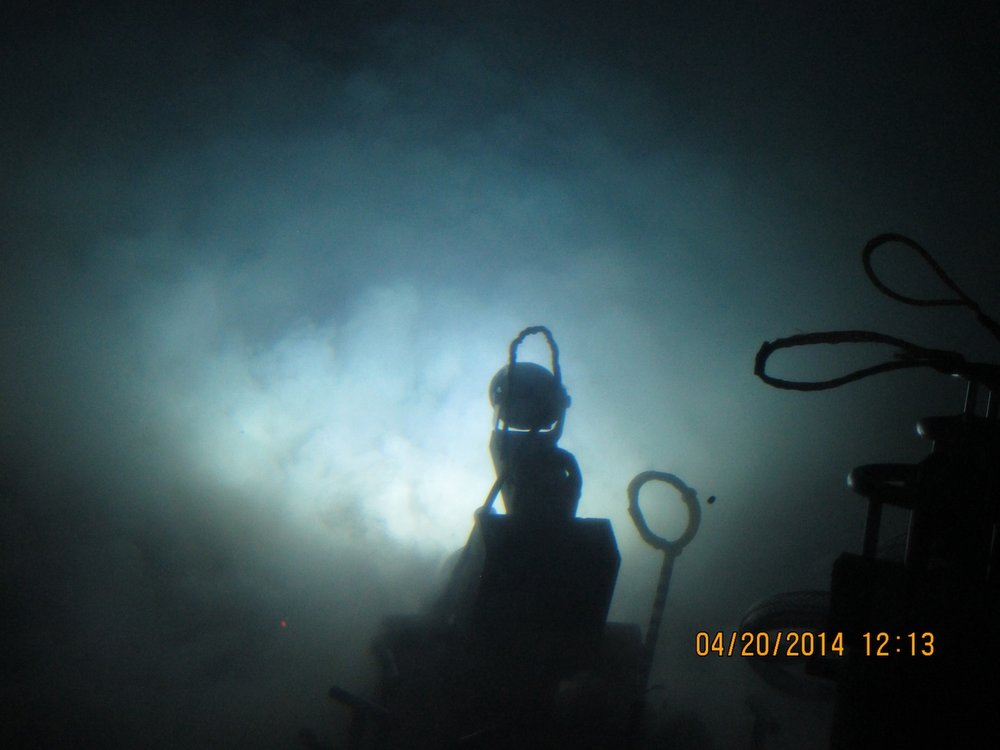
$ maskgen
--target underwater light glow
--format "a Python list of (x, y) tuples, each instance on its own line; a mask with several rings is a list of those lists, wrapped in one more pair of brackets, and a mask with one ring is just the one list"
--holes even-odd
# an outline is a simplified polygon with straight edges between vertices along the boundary
[[(185, 435), (186, 461), (229, 495), (282, 506), (296, 522), (361, 542), (385, 537), (426, 550), (448, 550), (464, 543), (474, 510), (482, 502), (495, 477), (486, 446), (493, 419), (486, 392), (487, 382), (506, 357), (506, 333), (497, 335), (491, 353), (488, 336), (475, 337), (443, 322), (450, 317), (448, 301), (423, 302), (411, 288), (372, 290), (348, 320), (300, 324), (268, 344), (249, 345), (243, 337), (225, 337), (201, 357), (186, 356), (184, 372), (159, 367), (158, 392), (164, 395), (162, 419), (173, 421), (175, 431)], [(179, 330), (186, 328), (187, 305), (174, 310)], [(419, 312), (442, 321), (436, 328), (416, 321)], [(160, 314), (158, 329), (172, 324)]]

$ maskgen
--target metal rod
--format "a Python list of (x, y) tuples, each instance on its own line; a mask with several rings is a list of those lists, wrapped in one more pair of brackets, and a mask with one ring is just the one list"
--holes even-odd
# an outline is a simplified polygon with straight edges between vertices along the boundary
[(976, 407), (978, 392), (978, 385), (976, 381), (970, 380), (968, 383), (966, 397), (963, 411), (967, 415), (973, 415)]
[(877, 502), (873, 499), (869, 498), (862, 550), (862, 556), (866, 558), (875, 558), (877, 550), (880, 532), (881, 515), (882, 507), (881, 503)]
[(647, 686), (661, 627), (672, 571), (673, 563), (676, 556), (672, 550), (665, 550), (664, 554), (645, 641), (645, 661), (640, 686), (644, 692)]

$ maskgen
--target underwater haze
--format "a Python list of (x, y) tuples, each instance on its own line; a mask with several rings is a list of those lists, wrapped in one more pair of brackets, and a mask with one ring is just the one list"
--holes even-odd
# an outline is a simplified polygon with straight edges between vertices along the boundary
[[(7, 747), (300, 748), (304, 729), (323, 747), (344, 746), (348, 713), (325, 696), (333, 683), (364, 694), (375, 672), (368, 646), (384, 615), (419, 612), (437, 593), (446, 556), (462, 545), (495, 476), (486, 445), (494, 422), (486, 388), (521, 328), (542, 323), (553, 330), (571, 403), (561, 444), (576, 455), (584, 476), (580, 515), (611, 518), (623, 558), (611, 618), (646, 625), (661, 558), (640, 540), (626, 513), (625, 486), (640, 470), (672, 471), (706, 498), (700, 532), (675, 566), (652, 682), (662, 685), (654, 701), (678, 728), (671, 748), (752, 748), (754, 705), (781, 726), (766, 748), (825, 748), (833, 706), (772, 690), (740, 660), (695, 657), (695, 632), (734, 629), (753, 602), (782, 591), (826, 588), (835, 556), (860, 549), (865, 505), (844, 483), (857, 464), (920, 460), (930, 447), (914, 433), (917, 418), (961, 410), (963, 382), (927, 370), (898, 371), (818, 394), (773, 390), (752, 374), (760, 343), (809, 330), (866, 329), (996, 362), (997, 345), (966, 309), (906, 307), (878, 293), (863, 273), (860, 250), (876, 234), (898, 231), (921, 243), (988, 314), (1000, 313), (997, 279), (1000, 232), (1000, 13), (995, 4), (927, 2), (255, 2), (12, 3), (0, 10), (0, 212), (0, 557), (3, 583), (2, 698), (14, 717), (0, 731)], [(769, 367), (780, 376), (822, 379), (892, 356), (886, 348), (831, 347), (777, 353)], [(875, 258), (886, 283), (915, 296), (948, 294), (917, 254), (895, 244)], [(651, 525), (667, 535), (683, 521), (676, 500), (652, 487), (642, 498)], [(548, 349), (533, 337), (519, 356), (548, 364)]]

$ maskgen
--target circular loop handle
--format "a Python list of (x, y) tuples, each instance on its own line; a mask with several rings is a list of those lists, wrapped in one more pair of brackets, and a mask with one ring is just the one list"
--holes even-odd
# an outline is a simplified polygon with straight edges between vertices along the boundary
[[(634, 476), (627, 488), (628, 504), (628, 511), (642, 539), (651, 546), (667, 553), (678, 554), (694, 538), (700, 523), (701, 512), (696, 491), (686, 485), (683, 481), (673, 474), (657, 471), (647, 471)], [(653, 533), (649, 528), (639, 506), (638, 497), (640, 488), (646, 483), (655, 480), (665, 482), (678, 490), (682, 501), (688, 510), (688, 524), (681, 536), (672, 542)]]

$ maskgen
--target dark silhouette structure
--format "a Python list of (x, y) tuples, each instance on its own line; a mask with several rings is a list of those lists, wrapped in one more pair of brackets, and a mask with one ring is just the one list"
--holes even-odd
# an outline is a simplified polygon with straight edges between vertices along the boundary
[[(864, 331), (839, 331), (800, 335), (763, 344), (758, 354), (755, 373), (774, 387), (811, 391), (835, 387), (876, 373), (913, 367), (928, 367), (967, 380), (965, 407), (959, 415), (925, 418), (918, 422), (918, 433), (933, 443), (931, 453), (918, 464), (871, 464), (853, 469), (848, 484), (869, 502), (861, 554), (845, 553), (834, 563), (828, 597), (809, 592), (781, 595), (754, 607), (740, 627), (752, 630), (806, 629), (824, 633), (827, 655), (815, 655), (809, 671), (834, 681), (836, 702), (830, 750), (869, 750), (892, 747), (992, 747), (1000, 744), (1000, 721), (997, 710), (1000, 693), (1000, 459), (1000, 366), (969, 362), (959, 353), (929, 349), (882, 334)], [(930, 255), (912, 239), (888, 233), (869, 241), (862, 256), (866, 272), (878, 290), (909, 305), (961, 305), (973, 311), (981, 324), (1000, 340), (1000, 326), (958, 287)], [(765, 373), (766, 360), (776, 349), (820, 343), (833, 344), (876, 341), (894, 346), (898, 352), (891, 361), (818, 384), (777, 379)], [(872, 270), (870, 259), (875, 249), (889, 242), (901, 242), (920, 254), (955, 296), (925, 301), (906, 297), (885, 286)], [(909, 525), (901, 560), (880, 554), (881, 509), (888, 504), (909, 511)], [(775, 685), (783, 673), (775, 659), (752, 662)], [(987, 390), (986, 409), (980, 411), (977, 396)], [(785, 681), (786, 687), (800, 687), (802, 683)]]
[[(660, 624), (673, 557), (695, 534), (699, 512), (696, 494), (673, 476), (650, 471), (638, 476), (629, 488), (630, 507), (642, 534), (665, 552), (665, 563), (645, 644), (638, 625), (606, 622), (621, 559), (609, 520), (575, 516), (583, 481), (574, 455), (558, 446), (570, 398), (562, 384), (557, 345), (547, 328), (527, 327), (510, 345), (508, 364), (493, 377), (488, 394), (496, 414), (489, 447), (498, 476), (483, 505), (476, 511), (472, 531), (432, 612), (425, 615), (387, 617), (375, 643), (379, 671), (375, 695), (369, 700), (333, 687), (330, 696), (353, 710), (352, 741), (354, 748), (625, 748), (637, 746), (640, 737), (646, 682)], [(638, 486), (654, 478), (670, 482), (681, 490), (692, 522), (680, 541), (658, 545), (638, 510)], [(544, 335), (552, 354), (551, 368), (516, 360), (519, 345), (532, 334)], [(506, 512), (500, 514), (494, 506), (499, 497)]]

